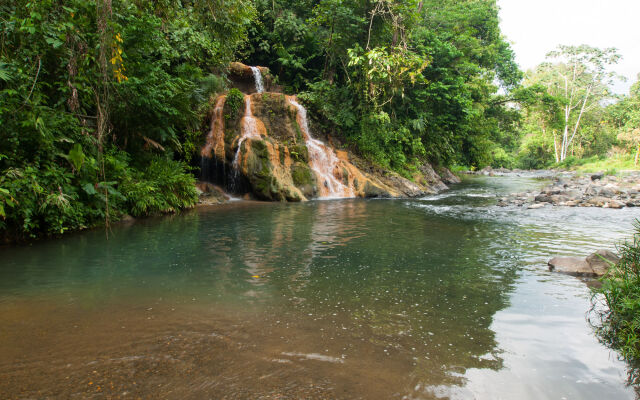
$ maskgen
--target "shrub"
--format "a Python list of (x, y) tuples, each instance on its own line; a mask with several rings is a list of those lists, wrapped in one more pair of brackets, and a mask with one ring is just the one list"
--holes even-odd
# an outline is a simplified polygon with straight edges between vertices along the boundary
[[(599, 305), (604, 305), (603, 310), (597, 312), (595, 328), (602, 341), (617, 349), (626, 360), (637, 366), (640, 362), (640, 221), (636, 220), (634, 224), (635, 233), (632, 239), (619, 246), (618, 250), (621, 258), (618, 264), (612, 267), (602, 281), (602, 287), (595, 290), (594, 299), (594, 311)], [(602, 300), (605, 304), (598, 304)]]
[(145, 216), (176, 211), (194, 206), (199, 198), (195, 186), (195, 178), (186, 171), (187, 167), (184, 163), (158, 156), (154, 158), (145, 170), (132, 173), (121, 185), (121, 191), (126, 200), (130, 214), (137, 216)]
[(225, 106), (229, 109), (229, 114), (224, 116), (227, 119), (233, 119), (238, 115), (238, 111), (241, 110), (244, 104), (244, 94), (239, 90), (235, 88), (231, 88), (228, 93), (225, 102)]

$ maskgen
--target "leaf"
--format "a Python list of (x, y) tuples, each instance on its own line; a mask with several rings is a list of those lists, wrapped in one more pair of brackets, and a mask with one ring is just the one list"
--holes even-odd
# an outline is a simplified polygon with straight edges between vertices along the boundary
[(98, 192), (95, 190), (95, 186), (91, 183), (87, 183), (83, 185), (82, 186), (83, 190), (88, 194), (90, 195), (94, 195)]
[(76, 171), (80, 171), (86, 157), (82, 150), (81, 145), (76, 143), (67, 156), (69, 161), (71, 162), (73, 166)]
[(0, 63), (0, 80), (7, 82), (11, 80), (11, 76), (6, 66), (8, 65), (4, 63)]

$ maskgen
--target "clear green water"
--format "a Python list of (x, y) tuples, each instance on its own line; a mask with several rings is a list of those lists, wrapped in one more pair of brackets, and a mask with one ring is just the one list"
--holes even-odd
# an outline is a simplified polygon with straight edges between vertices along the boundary
[(634, 389), (625, 386), (626, 368), (614, 352), (599, 344), (584, 316), (591, 304), (589, 288), (576, 278), (548, 273), (545, 262), (554, 255), (585, 255), (598, 248), (610, 248), (631, 233), (631, 224), (640, 211), (566, 208), (529, 210), (495, 207), (496, 195), (544, 185), (543, 181), (522, 177), (473, 178), (444, 194), (411, 200), (352, 200), (281, 204), (238, 203), (115, 227), (106, 241), (104, 231), (88, 232), (26, 246), (0, 249), (0, 398), (68, 397), (181, 398), (290, 398), (617, 399), (635, 398)]

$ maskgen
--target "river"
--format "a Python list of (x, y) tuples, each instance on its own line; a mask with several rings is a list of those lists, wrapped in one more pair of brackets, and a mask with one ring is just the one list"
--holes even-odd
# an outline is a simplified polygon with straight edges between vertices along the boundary
[(473, 177), (448, 192), (419, 199), (314, 201), (296, 204), (240, 202), (114, 226), (107, 241), (102, 229), (0, 250), (0, 398), (151, 398), (184, 399), (222, 398), (501, 399), (634, 399), (635, 389), (626, 386), (627, 367), (614, 352), (598, 342), (585, 316), (591, 306), (591, 292), (585, 283), (575, 278), (548, 272), (545, 262), (554, 255), (583, 255), (600, 248), (611, 248), (632, 233), (632, 221), (640, 215), (640, 209), (548, 208), (530, 210), (495, 206), (497, 195), (545, 186), (545, 180), (522, 177)]

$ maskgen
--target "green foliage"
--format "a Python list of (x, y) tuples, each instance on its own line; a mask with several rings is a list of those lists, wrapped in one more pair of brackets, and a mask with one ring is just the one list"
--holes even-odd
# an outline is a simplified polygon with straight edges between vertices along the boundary
[(244, 94), (239, 90), (235, 88), (231, 88), (228, 93), (225, 102), (225, 107), (228, 108), (229, 112), (228, 114), (225, 114), (225, 118), (228, 119), (236, 118), (240, 110), (243, 110), (244, 104)]
[(456, 161), (471, 165), (489, 163), (496, 145), (514, 145), (509, 138), (518, 122), (518, 113), (507, 109), (497, 92), (496, 82), (508, 90), (514, 89), (521, 77), (508, 44), (501, 36), (498, 23), (498, 11), (495, 1), (477, 2), (439, 1), (395, 1), (329, 0), (314, 4), (298, 0), (256, 0), (260, 23), (250, 29), (250, 42), (244, 50), (248, 64), (267, 66), (278, 75), (286, 91), (304, 92), (299, 96), (309, 108), (316, 132), (328, 132), (346, 141), (366, 157), (406, 174), (413, 165), (427, 159), (438, 164), (450, 164)]
[[(599, 312), (596, 324), (597, 333), (603, 340), (618, 350), (625, 359), (636, 365), (640, 364), (640, 229), (640, 221), (636, 220), (634, 225), (635, 231), (633, 238), (619, 246), (618, 251), (621, 258), (618, 264), (611, 267), (608, 273), (602, 280), (602, 287), (596, 290), (594, 298), (595, 302), (600, 295), (604, 300), (605, 309)], [(636, 376), (632, 379), (637, 381), (640, 376)]]
[(171, 160), (194, 152), (202, 118), (211, 95), (224, 91), (226, 84), (222, 74), (245, 39), (256, 10), (249, 1), (164, 1), (160, 4), (125, 0), (72, 0), (63, 2), (19, 0), (0, 4), (0, 123), (2, 130), (0, 145), (0, 238), (7, 240), (38, 237), (96, 225), (129, 212), (139, 216), (189, 207), (193, 204), (195, 191), (188, 187), (193, 181), (182, 163)]
[(148, 166), (142, 171), (135, 171), (124, 178), (120, 187), (129, 210), (133, 216), (142, 216), (172, 212), (182, 209), (192, 207), (197, 201), (198, 197), (195, 187), (195, 178), (187, 172), (187, 167), (183, 163), (160, 157), (154, 157)]

